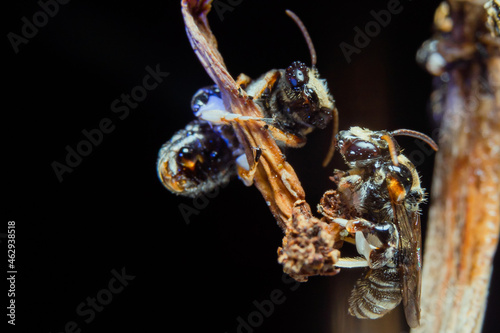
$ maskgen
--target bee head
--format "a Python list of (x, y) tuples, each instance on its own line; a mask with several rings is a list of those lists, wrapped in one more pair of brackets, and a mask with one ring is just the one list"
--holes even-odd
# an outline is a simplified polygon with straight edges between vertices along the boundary
[(419, 178), (415, 168), (408, 158), (401, 154), (401, 149), (394, 137), (395, 136), (408, 136), (422, 140), (435, 150), (439, 150), (437, 144), (429, 137), (419, 132), (403, 129), (390, 132), (384, 131), (372, 131), (358, 127), (353, 127), (348, 130), (339, 132), (337, 136), (337, 148), (350, 168), (383, 167), (386, 174), (385, 180), (388, 188), (391, 201), (398, 203), (404, 200), (408, 195), (412, 196), (414, 201), (418, 203), (422, 201), (423, 192), (420, 188)]
[(384, 131), (372, 131), (358, 127), (353, 127), (346, 131), (340, 131), (337, 136), (337, 149), (341, 154), (346, 162), (351, 168), (358, 167), (365, 167), (376, 162), (381, 160), (390, 159), (393, 154), (399, 154), (400, 148), (395, 140), (387, 140), (388, 133)]
[(293, 63), (285, 71), (286, 82), (287, 88), (285, 92), (288, 106), (287, 111), (291, 114), (293, 119), (302, 129), (303, 133), (307, 133), (314, 128), (324, 129), (334, 116), (334, 112), (335, 108), (333, 99), (324, 80), (319, 79), (316, 68), (317, 56), (312, 40), (304, 24), (296, 14), (289, 10), (285, 12), (297, 24), (303, 35), (309, 49), (311, 57), (311, 67), (307, 67), (304, 63), (297, 61)]
[(285, 74), (288, 83), (291, 89), (299, 93), (303, 88), (309, 81), (309, 68), (303, 63), (299, 61), (295, 61), (286, 69)]
[(317, 128), (324, 129), (333, 118), (334, 103), (327, 86), (324, 80), (318, 78), (317, 69), (307, 67), (304, 63), (297, 61), (289, 66), (284, 73), (286, 85), (283, 91), (284, 99), (286, 106), (286, 112), (288, 112), (296, 123), (306, 128)]

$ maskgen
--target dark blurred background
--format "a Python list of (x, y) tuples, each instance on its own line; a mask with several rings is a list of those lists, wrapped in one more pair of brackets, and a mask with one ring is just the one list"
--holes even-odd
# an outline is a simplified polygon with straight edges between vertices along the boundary
[[(100, 332), (170, 330), (224, 332), (408, 332), (402, 313), (398, 310), (378, 321), (358, 321), (347, 315), (347, 297), (361, 270), (345, 271), (334, 277), (315, 277), (299, 286), (284, 276), (275, 254), (283, 236), (258, 191), (235, 180), (209, 201), (198, 203), (197, 213), (185, 220), (178, 205), (194, 206), (193, 200), (171, 195), (158, 181), (155, 164), (159, 147), (194, 118), (188, 105), (197, 88), (212, 84), (188, 43), (178, 1), (74, 1), (59, 5), (58, 11), (44, 21), (40, 5), (35, 1), (8, 2), (5, 14), (6, 91), (4, 109), (4, 178), (6, 221), (16, 220), (17, 324), (18, 331), (49, 332)], [(317, 50), (319, 72), (326, 78), (340, 110), (340, 129), (356, 125), (378, 130), (408, 128), (431, 134), (436, 126), (427, 110), (432, 78), (415, 63), (415, 51), (430, 36), (433, 13), (439, 1), (402, 1), (389, 24), (371, 37), (370, 42), (347, 60), (339, 45), (343, 42), (354, 46), (355, 28), (363, 29), (374, 18), (370, 12), (388, 9), (388, 1), (311, 1), (217, 0), (219, 10), (208, 15), (228, 69), (235, 78), (241, 72), (255, 78), (273, 68), (284, 68), (297, 59), (310, 63), (308, 49), (297, 26), (283, 13), (288, 8), (297, 13), (307, 26)], [(345, 168), (338, 155), (327, 169), (320, 167), (331, 136), (331, 128), (311, 134), (305, 149), (287, 151), (287, 157), (296, 170), (313, 208), (331, 184), (328, 178), (334, 168)], [(105, 118), (113, 128), (60, 182), (53, 169), (54, 161), (65, 164), (68, 146), (75, 150), (85, 137), (82, 132), (97, 129)], [(128, 113), (114, 113), (111, 104), (142, 84), (148, 66), (170, 74)], [(430, 189), (434, 156), (419, 153), (413, 139), (398, 140), (419, 167), (424, 188)], [(499, 274), (494, 272), (484, 331), (492, 331), (500, 305)], [(16, 54), (8, 36), (21, 35), (26, 21), (33, 22), (33, 14), (41, 25), (36, 33), (26, 27), (24, 32), (33, 36), (22, 41)], [(128, 275), (128, 285), (115, 294), (108, 292), (113, 270)], [(106, 303), (91, 315), (88, 301), (97, 297)], [(269, 307), (270, 294), (278, 295), (279, 304)], [(423, 230), (425, 234), (428, 204), (423, 206)], [(353, 251), (353, 246), (345, 245), (346, 254)]]

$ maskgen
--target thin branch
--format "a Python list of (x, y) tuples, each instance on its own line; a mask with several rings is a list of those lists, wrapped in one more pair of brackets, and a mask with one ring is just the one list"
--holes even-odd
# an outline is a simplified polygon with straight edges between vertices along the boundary
[[(335, 247), (339, 229), (319, 220), (312, 215), (310, 207), (305, 201), (305, 193), (293, 168), (287, 161), (270, 133), (261, 121), (241, 121), (232, 124), (240, 142), (245, 148), (245, 152), (250, 166), (254, 165), (255, 161), (252, 148), (258, 147), (262, 153), (254, 173), (248, 174), (247, 183), (254, 183), (263, 196), (275, 219), (284, 232), (283, 247), (279, 249), (279, 261), (284, 265), (284, 271), (300, 281), (305, 281), (310, 275), (333, 275), (340, 271), (333, 266), (341, 255)], [(264, 114), (260, 108), (235, 81), (228, 72), (222, 57), (217, 48), (217, 42), (209, 27), (207, 16), (211, 8), (211, 0), (183, 0), (181, 4), (188, 37), (195, 52), (208, 74), (220, 89), (226, 109), (234, 113), (247, 116), (264, 118)]]
[[(420, 327), (411, 332), (481, 332), (492, 269), (492, 261), (497, 247), (500, 228), (500, 57), (498, 37), (492, 37), (485, 27), (486, 13), (482, 3), (470, 1), (450, 1), (449, 6), (445, 3), (440, 6), (436, 14), (437, 31), (432, 40), (437, 47), (433, 57), (423, 59), (420, 51), (420, 60), (428, 61), (424, 64), (441, 78), (433, 97), (439, 96), (440, 103), (435, 103), (433, 112), (443, 114), (439, 145), (440, 149), (437, 155), (432, 187), (430, 213), (424, 251), (422, 293), (421, 298), (422, 318)], [(439, 56), (446, 60), (442, 73), (435, 70)]]

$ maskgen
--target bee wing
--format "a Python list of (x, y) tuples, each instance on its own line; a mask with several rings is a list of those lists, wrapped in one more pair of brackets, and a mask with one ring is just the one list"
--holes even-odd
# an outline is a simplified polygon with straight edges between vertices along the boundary
[(396, 224), (399, 228), (400, 264), (400, 272), (403, 286), (402, 295), (406, 319), (409, 326), (413, 328), (419, 326), (420, 318), (420, 304), (421, 282), (421, 232), (420, 217), (418, 212), (408, 212), (403, 201), (401, 204), (393, 204), (395, 212)]

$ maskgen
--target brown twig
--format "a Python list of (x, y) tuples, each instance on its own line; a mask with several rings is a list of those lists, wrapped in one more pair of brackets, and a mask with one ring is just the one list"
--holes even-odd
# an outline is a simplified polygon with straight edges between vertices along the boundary
[(450, 1), (449, 5), (441, 4), (436, 17), (447, 23), (432, 39), (437, 42), (439, 53), (447, 62), (442, 81), (436, 92), (441, 98), (434, 111), (442, 111), (443, 117), (431, 195), (431, 203), (423, 263), (423, 280), (421, 300), (422, 315), (421, 326), (411, 332), (481, 332), (492, 268), (492, 262), (497, 246), (500, 227), (500, 58), (498, 38), (492, 37), (485, 27), (486, 13), (480, 1)]
[[(304, 201), (305, 193), (293, 168), (287, 161), (271, 135), (261, 121), (242, 121), (232, 124), (240, 142), (244, 146), (248, 162), (252, 166), (254, 162), (253, 148), (260, 148), (262, 152), (254, 175), (249, 173), (247, 181), (253, 182), (262, 194), (274, 217), (285, 234), (283, 241), (283, 248), (279, 249), (280, 261), (284, 266), (284, 271), (293, 275), (297, 280), (306, 281), (308, 276), (320, 274), (333, 275), (339, 271), (333, 267), (339, 256), (339, 250), (334, 249), (337, 229), (313, 217), (309, 205)], [(226, 109), (245, 116), (264, 117), (262, 110), (231, 77), (217, 48), (217, 42), (209, 27), (207, 15), (211, 8), (211, 0), (183, 0), (181, 4), (188, 37), (195, 52), (208, 74), (220, 89)]]

